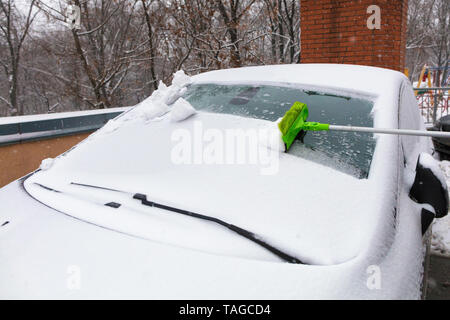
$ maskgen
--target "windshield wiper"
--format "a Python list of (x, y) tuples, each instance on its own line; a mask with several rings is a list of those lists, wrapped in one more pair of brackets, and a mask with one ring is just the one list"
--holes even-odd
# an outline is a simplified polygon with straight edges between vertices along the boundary
[(103, 190), (116, 192), (131, 195), (133, 199), (141, 201), (141, 204), (147, 206), (174, 212), (196, 218), (216, 223), (256, 243), (287, 262), (295, 264), (305, 264), (300, 260), (272, 246), (263, 240), (257, 235), (251, 232), (217, 218), (200, 214), (185, 210), (161, 204), (153, 201), (148, 201), (146, 194), (135, 193), (93, 185), (71, 182), (72, 185)]
[(338, 95), (325, 93), (321, 93), (314, 91), (308, 90), (310, 91), (304, 91), (307, 95), (311, 96), (312, 95), (324, 96), (329, 97), (341, 98), (347, 100), (351, 100), (351, 98), (349, 97), (342, 96)]

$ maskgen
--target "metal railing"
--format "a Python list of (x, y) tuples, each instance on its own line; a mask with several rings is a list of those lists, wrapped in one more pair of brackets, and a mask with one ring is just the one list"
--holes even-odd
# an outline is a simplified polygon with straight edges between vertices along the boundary
[(414, 88), (421, 113), (424, 119), (425, 123), (429, 124), (433, 124), (443, 116), (449, 115), (449, 109), (450, 103), (449, 99), (450, 95), (450, 87), (439, 88), (433, 87), (435, 88)]

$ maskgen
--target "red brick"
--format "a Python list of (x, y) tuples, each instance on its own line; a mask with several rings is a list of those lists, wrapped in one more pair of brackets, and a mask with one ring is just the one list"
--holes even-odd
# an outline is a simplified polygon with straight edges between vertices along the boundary
[[(386, 67), (403, 72), (405, 60), (406, 29), (407, 17), (407, 0), (301, 0), (302, 42), (302, 62), (326, 62), (359, 64)], [(366, 23), (369, 16), (366, 12), (368, 6), (374, 4), (381, 7), (381, 30), (368, 30)]]

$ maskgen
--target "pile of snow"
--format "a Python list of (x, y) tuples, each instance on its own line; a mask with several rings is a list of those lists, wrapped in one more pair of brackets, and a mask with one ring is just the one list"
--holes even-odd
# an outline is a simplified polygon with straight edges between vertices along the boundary
[(426, 168), (430, 169), (440, 182), (443, 188), (446, 189), (449, 182), (449, 178), (444, 175), (444, 169), (442, 169), (442, 164), (435, 160), (432, 155), (431, 155), (427, 153), (422, 153), (420, 156), (420, 161), (424, 168)]
[[(161, 81), (159, 85), (158, 90), (154, 91), (152, 95), (148, 98), (141, 102), (135, 109), (142, 113), (145, 116), (146, 120), (151, 120), (155, 119), (164, 115), (170, 111), (170, 106), (172, 105), (186, 92), (187, 88), (186, 88), (192, 81), (190, 77), (185, 74), (182, 69), (174, 74), (172, 85), (168, 87)], [(188, 102), (186, 100), (184, 104), (185, 106)]]
[(48, 170), (53, 166), (54, 162), (55, 159), (51, 158), (47, 158), (47, 159), (42, 160), (40, 167), (40, 169), (44, 171)]
[(281, 152), (285, 152), (285, 144), (282, 138), (282, 134), (278, 126), (279, 122), (281, 122), (282, 118), (279, 118), (278, 120), (274, 122), (267, 125), (264, 129), (266, 130), (266, 134), (265, 135), (261, 135), (258, 140), (258, 144), (262, 147), (264, 147), (272, 150)]
[(182, 98), (179, 98), (174, 104), (172, 108), (171, 115), (171, 119), (173, 122), (177, 122), (182, 121), (186, 119), (196, 113), (196, 111), (189, 102)]
[[(433, 253), (448, 256), (450, 257), (450, 215), (449, 215), (441, 219), (436, 219), (432, 227), (433, 233), (431, 247)], [(450, 185), (450, 161), (443, 161), (438, 164), (447, 182), (447, 185)]]
[(148, 122), (157, 121), (169, 113), (171, 113), (171, 118), (174, 122), (178, 122), (188, 118), (196, 112), (195, 110), (189, 102), (181, 98), (187, 90), (187, 86), (191, 84), (192, 82), (191, 78), (184, 73), (184, 71), (180, 70), (174, 74), (173, 78), (172, 85), (168, 87), (161, 80), (157, 90), (152, 93), (152, 95), (141, 102), (137, 105), (133, 109), (114, 119), (109, 121), (102, 129), (98, 131), (98, 134), (108, 134), (114, 132), (126, 122)]

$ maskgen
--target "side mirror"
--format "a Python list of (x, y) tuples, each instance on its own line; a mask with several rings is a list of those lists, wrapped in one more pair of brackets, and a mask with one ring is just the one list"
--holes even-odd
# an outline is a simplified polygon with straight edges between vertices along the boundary
[(416, 168), (416, 174), (414, 182), (410, 190), (409, 195), (411, 199), (420, 204), (427, 204), (431, 206), (434, 212), (427, 209), (422, 209), (422, 233), (425, 233), (432, 222), (434, 218), (441, 218), (447, 215), (449, 207), (449, 199), (447, 185), (444, 176), (441, 171), (436, 160), (430, 155), (422, 152), (419, 156)]

